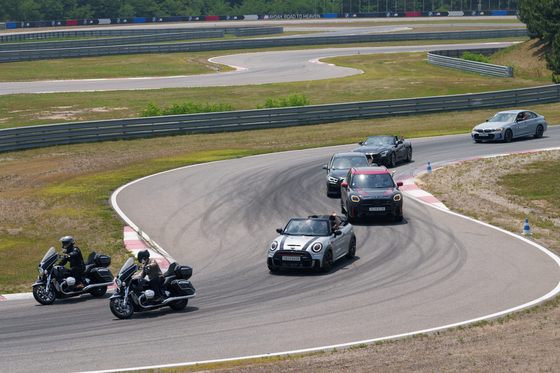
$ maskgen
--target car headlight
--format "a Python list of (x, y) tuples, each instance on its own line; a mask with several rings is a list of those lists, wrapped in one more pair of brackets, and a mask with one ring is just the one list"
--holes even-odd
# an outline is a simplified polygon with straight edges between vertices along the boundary
[(270, 245), (270, 251), (275, 251), (278, 247), (278, 243), (277, 241), (273, 241)]
[(386, 151), (382, 151), (380, 154), (381, 157), (386, 157), (388, 155), (389, 151), (387, 149)]
[(351, 201), (356, 203), (360, 202), (360, 197), (356, 195), (353, 195), (350, 197)]
[(402, 195), (400, 194), (396, 194), (393, 196), (393, 200), (396, 202), (400, 201), (402, 199)]
[(323, 247), (324, 246), (320, 243), (318, 242), (314, 244), (313, 244), (312, 248), (311, 248), (313, 252), (317, 253), (321, 251)]
[(498, 128), (496, 129), (494, 130), (496, 131), (503, 131), (503, 128)]
[(39, 275), (42, 276), (43, 276), (44, 272), (44, 269), (40, 266), (38, 267)]
[(338, 179), (333, 177), (329, 177), (328, 180), (330, 183), (337, 183), (338, 181)]

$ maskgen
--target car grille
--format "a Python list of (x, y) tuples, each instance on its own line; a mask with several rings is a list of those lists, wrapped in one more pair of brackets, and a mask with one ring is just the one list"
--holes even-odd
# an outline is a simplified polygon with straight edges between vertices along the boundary
[(481, 136), (477, 133), (475, 133), (474, 136), (475, 139), (493, 139), (495, 138), (494, 134), (489, 134), (486, 136)]
[(474, 130), (474, 132), (483, 133), (488, 133), (493, 132), (496, 130), (494, 129), (478, 129)]
[[(304, 268), (308, 268), (312, 266), (312, 259), (310, 253), (306, 251), (298, 251), (284, 250), (280, 250), (274, 254), (274, 256), (272, 259), (272, 263), (274, 266), (281, 267)], [(300, 257), (300, 261), (287, 261), (282, 259), (283, 256)]]

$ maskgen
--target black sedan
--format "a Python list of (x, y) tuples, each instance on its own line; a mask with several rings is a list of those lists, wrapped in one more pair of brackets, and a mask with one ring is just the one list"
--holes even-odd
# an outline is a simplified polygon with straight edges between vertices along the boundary
[(323, 169), (327, 170), (326, 183), (326, 190), (327, 196), (338, 195), (340, 194), (340, 186), (342, 179), (344, 179), (351, 167), (361, 167), (368, 166), (369, 162), (365, 154), (353, 152), (346, 152), (344, 153), (337, 153), (332, 156), (328, 165), (324, 165)]
[(360, 147), (353, 150), (353, 152), (360, 152), (365, 154), (371, 162), (380, 166), (383, 165), (390, 167), (395, 167), (396, 163), (402, 161), (410, 162), (412, 159), (412, 147), (410, 142), (402, 138), (400, 139), (396, 136), (383, 135), (381, 136), (373, 136), (369, 137), (364, 141), (359, 143)]
[(370, 167), (352, 168), (341, 185), (341, 210), (346, 216), (349, 222), (359, 218), (382, 216), (391, 218), (399, 222), (403, 220), (403, 196), (398, 188), (404, 184), (401, 182), (395, 183), (389, 171), (383, 166)]

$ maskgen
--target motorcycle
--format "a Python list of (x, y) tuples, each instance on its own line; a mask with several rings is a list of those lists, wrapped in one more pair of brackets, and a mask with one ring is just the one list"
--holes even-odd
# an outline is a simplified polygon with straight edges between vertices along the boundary
[(121, 269), (116, 279), (117, 290), (110, 298), (110, 309), (115, 316), (121, 319), (127, 319), (131, 317), (134, 312), (140, 312), (152, 310), (167, 306), (177, 311), (182, 310), (187, 306), (189, 298), (195, 297), (196, 293), (194, 287), (190, 281), (186, 281), (192, 276), (192, 268), (187, 266), (180, 266), (177, 262), (173, 262), (164, 274), (164, 283), (160, 288), (163, 296), (161, 300), (156, 300), (154, 291), (150, 289), (148, 281), (138, 277), (132, 277), (139, 270), (139, 266), (134, 263), (134, 258), (129, 258)]
[(92, 252), (85, 263), (86, 267), (82, 277), (83, 288), (79, 289), (75, 287), (76, 279), (70, 275), (70, 269), (54, 264), (59, 260), (61, 255), (55, 252), (55, 248), (51, 247), (44, 256), (38, 268), (39, 274), (36, 282), (32, 285), (33, 289), (33, 295), (36, 301), (44, 305), (49, 305), (55, 302), (56, 298), (60, 299), (72, 297), (88, 293), (95, 297), (102, 297), (106, 292), (108, 287), (114, 283), (114, 277), (108, 268), (111, 262), (111, 258), (106, 255), (100, 255), (95, 252)]

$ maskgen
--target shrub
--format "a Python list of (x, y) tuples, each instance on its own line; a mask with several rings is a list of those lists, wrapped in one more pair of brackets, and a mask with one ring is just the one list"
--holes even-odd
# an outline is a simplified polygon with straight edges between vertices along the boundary
[(140, 111), (142, 117), (158, 116), (177, 115), (201, 113), (231, 111), (235, 111), (235, 108), (228, 104), (208, 104), (194, 103), (190, 101), (181, 104), (174, 102), (172, 106), (161, 109), (154, 103), (150, 102), (145, 110)]
[(463, 52), (462, 56), (461, 58), (465, 60), (475, 61), (476, 62), (491, 63), (489, 59), (485, 57), (481, 54), (475, 54), (468, 52)]
[(296, 93), (291, 93), (287, 99), (282, 97), (277, 100), (271, 99), (272, 98), (267, 98), (264, 104), (264, 106), (256, 105), (256, 109), (267, 108), (291, 107), (296, 106), (306, 106), (310, 104), (309, 98), (304, 94), (299, 95)]

